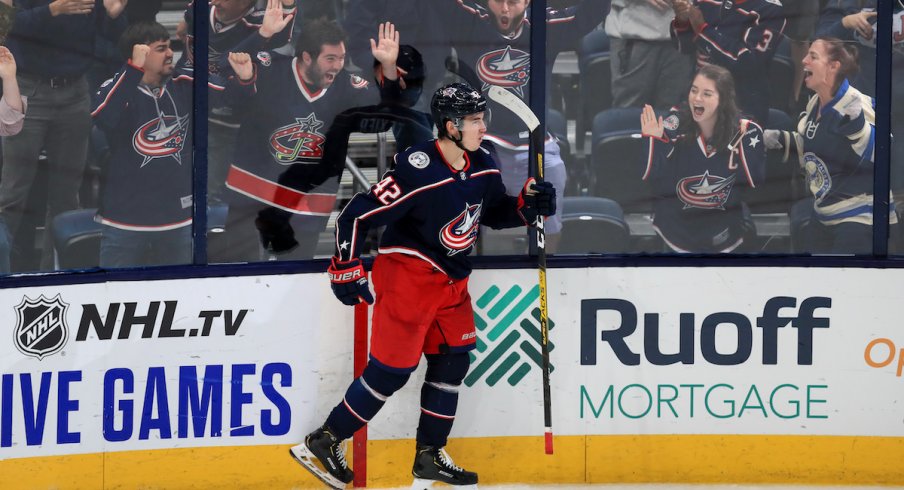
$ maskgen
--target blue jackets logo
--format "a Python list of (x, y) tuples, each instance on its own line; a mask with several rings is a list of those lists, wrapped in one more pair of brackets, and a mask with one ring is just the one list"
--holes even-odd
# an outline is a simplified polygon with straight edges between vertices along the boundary
[(529, 82), (530, 74), (530, 54), (507, 45), (506, 48), (492, 51), (481, 56), (477, 63), (477, 73), (484, 85), (484, 91), (493, 85), (514, 91), (520, 97), (524, 97), (524, 87)]
[(45, 357), (59, 352), (65, 345), (68, 339), (68, 327), (66, 323), (66, 314), (69, 305), (62, 300), (59, 294), (49, 299), (42, 295), (35, 299), (24, 297), (21, 303), (15, 307), (17, 318), (15, 330), (15, 346), (24, 354), (41, 360)]

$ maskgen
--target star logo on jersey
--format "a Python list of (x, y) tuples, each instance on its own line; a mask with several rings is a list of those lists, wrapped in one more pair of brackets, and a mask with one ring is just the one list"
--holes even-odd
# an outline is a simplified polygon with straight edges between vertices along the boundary
[(524, 96), (524, 87), (530, 80), (530, 54), (507, 45), (506, 48), (489, 52), (480, 57), (477, 62), (477, 73), (483, 84), (483, 91), (487, 90), (492, 85), (511, 90), (520, 96)]
[(284, 165), (296, 163), (318, 163), (323, 155), (323, 145), (326, 136), (319, 129), (325, 125), (316, 118), (316, 114), (312, 113), (305, 118), (297, 118), (295, 123), (278, 128), (270, 137), (270, 145), (271, 153), (276, 161)]
[(724, 210), (725, 203), (728, 201), (735, 178), (734, 174), (726, 178), (711, 175), (706, 170), (703, 175), (692, 176), (681, 179), (676, 185), (676, 193), (678, 197), (684, 204), (684, 209), (692, 208), (715, 209)]
[(142, 125), (133, 135), (133, 149), (145, 158), (139, 167), (143, 167), (154, 159), (171, 157), (181, 164), (181, 153), (184, 146), (189, 124), (189, 115), (182, 116), (162, 115)]
[(754, 137), (749, 138), (749, 146), (752, 148), (756, 148), (757, 145), (760, 141), (757, 135), (752, 136)]
[(482, 204), (468, 205), (466, 202), (464, 211), (441, 228), (439, 235), (440, 241), (448, 251), (448, 255), (452, 256), (456, 254), (467, 250), (473, 246), (477, 239), (479, 230), (479, 221)]

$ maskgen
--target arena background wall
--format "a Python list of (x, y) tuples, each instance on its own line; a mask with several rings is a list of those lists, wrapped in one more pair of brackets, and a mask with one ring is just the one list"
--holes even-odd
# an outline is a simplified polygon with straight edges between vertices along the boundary
[[(536, 277), (532, 270), (480, 270), (470, 279), (479, 334), (449, 450), (459, 464), (480, 472), (481, 482), (736, 482), (904, 485), (904, 325), (900, 312), (904, 273), (896, 270), (785, 268), (590, 268), (549, 270), (555, 455), (543, 454)], [(354, 310), (333, 299), (322, 273), (224, 278), (121, 282), (1, 290), (0, 300), (0, 488), (316, 488), (320, 485), (290, 459), (286, 450), (323, 419), (352, 378)], [(366, 462), (354, 462), (372, 488), (409, 484), (421, 371), (369, 425)]]

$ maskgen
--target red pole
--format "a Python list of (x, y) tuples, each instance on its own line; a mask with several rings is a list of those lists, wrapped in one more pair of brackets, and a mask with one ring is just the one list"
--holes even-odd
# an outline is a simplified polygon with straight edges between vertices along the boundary
[[(354, 374), (356, 378), (361, 376), (367, 364), (368, 356), (368, 329), (369, 305), (363, 302), (354, 306), (354, 348), (353, 352)], [(354, 479), (353, 487), (366, 487), (367, 477), (367, 426), (365, 425), (354, 434), (352, 442), (353, 446), (352, 450)]]

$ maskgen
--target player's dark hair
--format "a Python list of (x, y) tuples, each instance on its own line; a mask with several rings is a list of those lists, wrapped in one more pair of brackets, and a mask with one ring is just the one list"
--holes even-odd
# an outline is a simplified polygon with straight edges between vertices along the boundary
[[(698, 71), (694, 78), (701, 76), (713, 81), (719, 96), (719, 103), (716, 110), (717, 120), (711, 140), (706, 142), (715, 148), (722, 149), (726, 148), (738, 129), (740, 114), (738, 107), (734, 81), (730, 72), (725, 68), (714, 65), (704, 65)], [(690, 107), (686, 99), (680, 104), (679, 115), (679, 132), (695, 138), (700, 135), (699, 127), (693, 119)]]
[(294, 46), (296, 55), (300, 57), (303, 52), (307, 52), (312, 58), (316, 60), (322, 50), (322, 45), (336, 45), (342, 43), (347, 44), (347, 35), (340, 25), (335, 21), (331, 21), (324, 17), (319, 18), (307, 21), (302, 25), (300, 34), (297, 39)]
[(840, 63), (838, 74), (832, 85), (832, 94), (836, 93), (843, 80), (853, 78), (859, 71), (859, 55), (857, 47), (851, 43), (847, 43), (837, 38), (825, 36), (819, 36), (814, 41), (821, 41), (825, 49), (829, 61), (836, 61)]
[(156, 22), (141, 22), (129, 26), (121, 36), (118, 42), (118, 47), (123, 58), (126, 60), (131, 59), (133, 48), (137, 44), (150, 44), (159, 41), (166, 41), (170, 39), (169, 33), (164, 26)]

